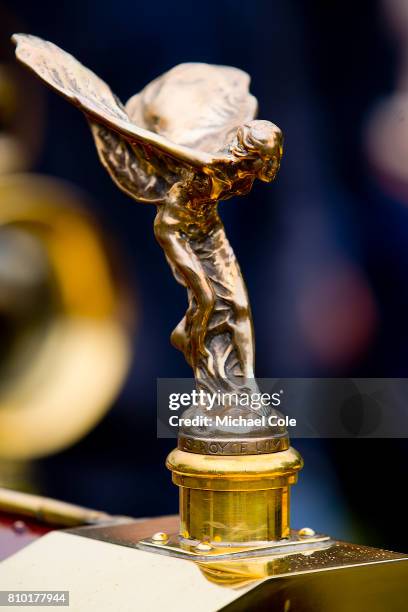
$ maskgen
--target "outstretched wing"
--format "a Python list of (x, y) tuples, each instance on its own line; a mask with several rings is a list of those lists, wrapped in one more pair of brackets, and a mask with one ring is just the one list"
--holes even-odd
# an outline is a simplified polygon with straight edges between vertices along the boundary
[(47, 84), (83, 111), (93, 123), (98, 123), (110, 128), (119, 134), (128, 141), (142, 147), (147, 146), (191, 165), (201, 167), (210, 165), (218, 159), (207, 154), (175, 143), (160, 135), (136, 125), (131, 121), (119, 99), (113, 94), (108, 85), (91, 71), (78, 62), (75, 58), (52, 43), (31, 35), (21, 34), (15, 34), (12, 38), (17, 47), (16, 52), (17, 59), (28, 67)]
[(236, 133), (237, 127), (255, 118), (257, 108), (257, 99), (249, 93), (250, 76), (238, 68), (197, 63), (187, 63), (178, 65), (150, 83), (138, 94), (132, 97), (126, 104), (126, 111), (133, 122), (161, 135), (174, 143), (204, 152), (213, 154), (226, 152), (226, 148)]

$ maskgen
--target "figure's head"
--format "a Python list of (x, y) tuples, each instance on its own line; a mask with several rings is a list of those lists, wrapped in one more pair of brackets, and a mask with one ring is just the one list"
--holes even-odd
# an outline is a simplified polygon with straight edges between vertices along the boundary
[(281, 130), (271, 122), (262, 120), (254, 120), (244, 124), (237, 129), (236, 141), (233, 145), (231, 151), (235, 157), (253, 160), (253, 167), (258, 178), (264, 181), (269, 182), (274, 179), (278, 171), (282, 154), (283, 138)]

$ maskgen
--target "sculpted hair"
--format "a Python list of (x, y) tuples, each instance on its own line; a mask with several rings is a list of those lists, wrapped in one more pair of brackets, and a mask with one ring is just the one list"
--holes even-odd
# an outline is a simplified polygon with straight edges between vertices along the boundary
[(245, 123), (237, 129), (236, 141), (231, 148), (231, 152), (237, 157), (246, 157), (252, 158), (261, 156), (262, 157), (266, 156), (271, 157), (275, 155), (280, 151), (282, 144), (282, 134), (279, 128), (271, 122), (263, 120), (256, 120)]

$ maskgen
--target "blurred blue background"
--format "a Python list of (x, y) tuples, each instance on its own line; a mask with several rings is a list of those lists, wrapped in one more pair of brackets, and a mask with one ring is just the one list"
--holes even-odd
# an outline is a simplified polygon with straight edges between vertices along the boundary
[[(98, 73), (124, 102), (153, 78), (180, 62), (195, 61), (238, 66), (252, 75), (252, 91), (259, 100), (259, 116), (277, 123), (285, 135), (285, 154), (276, 184), (256, 184), (250, 196), (221, 203), (221, 212), (248, 285), (253, 311), (257, 343), (257, 375), (261, 377), (342, 376), (408, 376), (408, 206), (408, 176), (394, 174), (378, 157), (375, 125), (377, 104), (396, 93), (404, 36), (395, 36), (389, 9), (398, 2), (257, 0), (251, 3), (226, 0), (201, 2), (74, 0), (65, 3), (16, 0), (0, 4), (0, 11), (12, 13), (19, 29), (55, 42)], [(95, 214), (121, 249), (129, 280), (137, 296), (138, 322), (131, 373), (122, 392), (109, 414), (91, 434), (69, 450), (36, 463), (37, 477), (43, 494), (120, 514), (148, 516), (177, 512), (177, 493), (163, 464), (174, 442), (156, 439), (155, 406), (157, 377), (186, 377), (191, 374), (181, 355), (171, 347), (168, 336), (186, 308), (186, 293), (174, 280), (152, 232), (154, 208), (129, 200), (115, 187), (98, 162), (88, 127), (78, 112), (53, 93), (47, 92), (44, 143), (33, 170), (72, 181), (91, 195)], [(408, 551), (408, 536), (394, 527), (405, 519), (403, 493), (408, 447), (404, 440), (295, 441), (306, 462), (293, 493), (293, 525), (308, 525), (338, 537)]]

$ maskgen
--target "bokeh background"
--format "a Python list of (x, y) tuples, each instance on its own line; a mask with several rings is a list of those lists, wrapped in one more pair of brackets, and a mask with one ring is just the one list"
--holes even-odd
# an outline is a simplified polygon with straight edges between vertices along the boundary
[[(285, 153), (279, 177), (274, 185), (256, 184), (250, 196), (221, 203), (222, 216), (247, 281), (252, 304), (257, 342), (257, 375), (261, 377), (408, 377), (408, 124), (405, 111), (408, 107), (408, 8), (405, 0), (362, 1), (220, 0), (196, 4), (188, 0), (170, 1), (76, 0), (52, 3), (17, 0), (0, 2), (0, 22), (4, 17), (1, 47), (7, 53), (7, 28), (36, 34), (65, 48), (105, 80), (123, 101), (175, 64), (189, 60), (238, 66), (252, 75), (252, 92), (259, 98), (259, 116), (279, 124), (285, 135)], [(177, 492), (163, 463), (174, 442), (156, 439), (156, 377), (189, 377), (189, 369), (168, 338), (186, 308), (185, 290), (176, 284), (152, 233), (154, 208), (131, 201), (118, 191), (99, 164), (89, 130), (79, 113), (55, 94), (44, 90), (43, 141), (31, 167), (32, 171), (66, 179), (89, 194), (90, 207), (120, 252), (123, 273), (137, 309), (137, 321), (132, 339), (134, 354), (129, 377), (109, 413), (93, 431), (68, 450), (35, 462), (32, 466), (36, 490), (44, 494), (118, 514), (153, 516), (177, 512)], [(408, 532), (397, 528), (405, 519), (404, 491), (408, 446), (406, 440), (296, 440), (306, 465), (293, 492), (293, 525), (308, 525), (337, 537), (408, 552)]]

